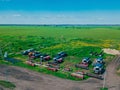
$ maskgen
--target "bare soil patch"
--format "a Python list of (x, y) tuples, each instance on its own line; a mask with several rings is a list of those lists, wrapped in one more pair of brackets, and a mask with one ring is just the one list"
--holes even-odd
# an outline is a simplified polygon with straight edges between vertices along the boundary
[(111, 49), (107, 48), (109, 49), (103, 49), (103, 51), (107, 54), (116, 55), (120, 55), (120, 51), (119, 51), (115, 49)]

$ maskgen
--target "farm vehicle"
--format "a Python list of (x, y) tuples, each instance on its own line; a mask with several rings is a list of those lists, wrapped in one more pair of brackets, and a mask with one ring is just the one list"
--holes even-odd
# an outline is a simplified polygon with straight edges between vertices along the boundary
[(84, 72), (73, 72), (75, 73), (71, 73), (71, 76), (82, 79), (84, 79)]
[(101, 57), (96, 59), (96, 63), (99, 63), (103, 64), (104, 62), (103, 63), (103, 58)]
[(91, 62), (89, 57), (87, 57), (83, 59), (81, 63), (75, 65), (75, 67), (84, 69), (88, 69), (88, 67)]
[(30, 60), (26, 61), (26, 65), (27, 64), (31, 66), (36, 66), (34, 62)]
[(54, 62), (58, 63), (62, 63), (63, 62), (63, 58), (61, 56), (57, 56), (53, 58)]
[(84, 79), (85, 76), (87, 76), (98, 79), (103, 80), (104, 78), (100, 75), (95, 74), (91, 73), (79, 72), (74, 72), (76, 73), (71, 73), (71, 76), (78, 78)]
[(58, 55), (58, 56), (65, 57), (67, 56), (67, 53), (66, 53), (62, 51), (63, 52), (59, 52)]
[(34, 49), (32, 48), (27, 50), (26, 50), (22, 52), (22, 55), (27, 55), (31, 52), (34, 52)]
[(63, 70), (66, 72), (71, 72), (72, 70), (73, 69), (69, 67), (65, 67)]
[(39, 58), (43, 61), (47, 61), (50, 60), (50, 56), (46, 54), (44, 54), (37, 52), (33, 52), (32, 55), (29, 56), (29, 57), (34, 59)]
[(58, 71), (58, 68), (52, 67), (47, 67), (47, 69), (55, 72)]
[(47, 69), (53, 71), (54, 71), (54, 72), (59, 70), (60, 68), (61, 67), (57, 64), (50, 63), (46, 65), (48, 66)]
[(50, 56), (46, 54), (43, 54), (39, 52), (34, 50), (35, 49), (29, 49), (24, 51), (23, 50), (22, 55), (28, 55), (30, 59), (34, 59), (39, 58), (43, 61), (50, 60)]
[(43, 61), (47, 61), (51, 59), (49, 55), (45, 54), (41, 54), (40, 57), (41, 60)]
[(104, 68), (103, 64), (99, 63), (95, 63), (94, 66), (93, 70), (95, 74), (102, 74), (104, 72)]
[(60, 52), (53, 58), (54, 62), (58, 63), (62, 63), (64, 61), (64, 57), (66, 57), (68, 55), (64, 52)]
[(99, 75), (91, 73), (85, 73), (84, 75), (95, 78), (102, 80), (105, 79), (100, 75)]

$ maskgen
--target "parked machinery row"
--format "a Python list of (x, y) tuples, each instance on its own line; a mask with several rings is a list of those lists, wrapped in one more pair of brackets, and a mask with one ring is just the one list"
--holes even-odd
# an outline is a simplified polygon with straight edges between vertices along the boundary
[[(90, 55), (95, 55), (96, 57), (96, 55), (100, 57), (94, 60), (96, 61), (92, 64), (93, 66), (93, 70), (95, 74), (101, 74), (105, 71), (104, 66), (104, 61), (103, 60), (105, 59), (102, 58), (103, 54), (103, 52), (97, 53), (98, 52), (92, 53), (90, 51)], [(85, 69), (89, 70), (87, 69), (89, 69), (89, 65), (92, 63), (90, 59), (90, 57), (86, 57), (82, 59), (82, 63), (81, 61), (80, 63), (75, 65), (75, 67)]]
[[(42, 54), (42, 53), (40, 53), (40, 52), (36, 51), (34, 49), (29, 49), (22, 52), (22, 55), (27, 55), (29, 57), (29, 60), (25, 62), (27, 62), (27, 64), (31, 65), (31, 66), (33, 66), (33, 64), (30, 64), (30, 62), (33, 63), (33, 60), (37, 58), (40, 58), (40, 62), (43, 62), (43, 61), (49, 61), (51, 58), (48, 54)], [(53, 61), (50, 62), (48, 62), (48, 65), (52, 66), (51, 65), (62, 63), (64, 61), (64, 58), (67, 56), (67, 53), (64, 52), (59, 52), (57, 55), (55, 55), (55, 57), (53, 58)], [(29, 62), (29, 63), (28, 62)], [(50, 70), (50, 69), (49, 70)], [(55, 71), (56, 71), (56, 70)]]

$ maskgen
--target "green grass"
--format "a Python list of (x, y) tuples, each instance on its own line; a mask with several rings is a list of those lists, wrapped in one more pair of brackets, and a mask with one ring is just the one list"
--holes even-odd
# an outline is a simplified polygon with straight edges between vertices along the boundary
[(2, 36), (6, 36), (4, 35), (11, 36), (18, 36), (19, 39), (21, 35), (21, 37), (30, 36), (28, 37), (34, 36), (49, 37), (60, 38), (64, 37), (65, 38), (85, 38), (100, 39), (120, 39), (119, 34), (120, 36), (120, 31), (119, 29), (120, 27), (116, 26), (118, 27), (111, 27), (113, 26), (109, 27), (102, 26), (100, 27), (81, 27), (77, 28), (76, 26), (76, 28), (68, 27), (69, 28), (63, 27), (47, 26), (0, 26), (1, 37)]
[[(70, 66), (73, 70), (73, 72), (80, 70), (82, 70), (83, 69), (78, 69), (74, 67), (74, 64), (81, 62), (82, 58), (87, 57), (91, 57), (92, 61), (96, 58), (98, 57), (93, 56), (92, 58), (89, 54), (90, 51), (99, 52), (104, 48), (112, 48), (119, 49), (120, 51), (120, 46), (119, 42), (120, 38), (120, 26), (95, 26), (87, 27), (79, 26), (75, 27), (55, 26), (0, 26), (0, 44), (3, 54), (6, 50), (8, 52), (10, 57), (18, 58), (24, 62), (25, 61), (28, 59), (27, 56), (22, 56), (21, 53), (24, 50), (31, 48), (33, 48), (43, 53), (47, 53), (48, 54), (53, 58), (58, 52), (63, 51), (67, 52), (69, 56), (66, 59), (65, 57), (65, 62), (61, 64), (61, 68), (63, 68), (70, 65)], [(32, 67), (22, 63), (17, 64), (15, 65), (18, 66), (26, 68), (40, 72), (46, 73), (47, 74), (51, 74), (59, 77), (68, 79), (77, 80), (76, 78), (71, 77), (69, 73), (65, 73), (60, 71), (56, 72), (57, 73), (49, 71), (44, 68)], [(11, 65), (12, 64), (2, 61), (0, 61), (1, 64), (7, 64)], [(112, 56), (108, 55), (105, 54), (104, 58), (110, 57)], [(92, 71), (92, 65), (90, 65), (90, 71)], [(39, 59), (34, 60), (37, 61), (39, 61)], [(2, 59), (1, 56), (0, 59)], [(109, 59), (108, 63), (110, 61)]]
[(0, 85), (6, 88), (14, 89), (16, 86), (12, 83), (8, 81), (6, 81), (0, 80)]

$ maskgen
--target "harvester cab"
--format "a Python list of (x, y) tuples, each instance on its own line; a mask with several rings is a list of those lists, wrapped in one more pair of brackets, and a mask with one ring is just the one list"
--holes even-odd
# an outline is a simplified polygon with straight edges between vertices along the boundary
[(63, 62), (63, 58), (61, 56), (57, 56), (53, 58), (54, 61), (58, 63), (59, 63)]
[(96, 59), (96, 63), (100, 63), (103, 64), (103, 58), (101, 57)]
[(94, 65), (94, 69), (93, 69), (95, 74), (102, 74), (102, 73), (104, 69), (103, 68), (103, 64), (99, 63), (97, 63)]
[(42, 54), (41, 53), (40, 58), (42, 61), (46, 61), (50, 60), (50, 56), (46, 54)]
[(58, 56), (65, 57), (67, 56), (67, 53), (66, 53), (62, 51), (58, 53)]
[(34, 53), (34, 57), (37, 58), (39, 58), (41, 54), (40, 52), (36, 51)]
[(89, 64), (90, 62), (90, 58), (89, 57), (85, 57), (82, 61), (83, 64)]
[(22, 55), (27, 55), (31, 52), (35, 51), (34, 50), (33, 48), (26, 50), (22, 52)]

